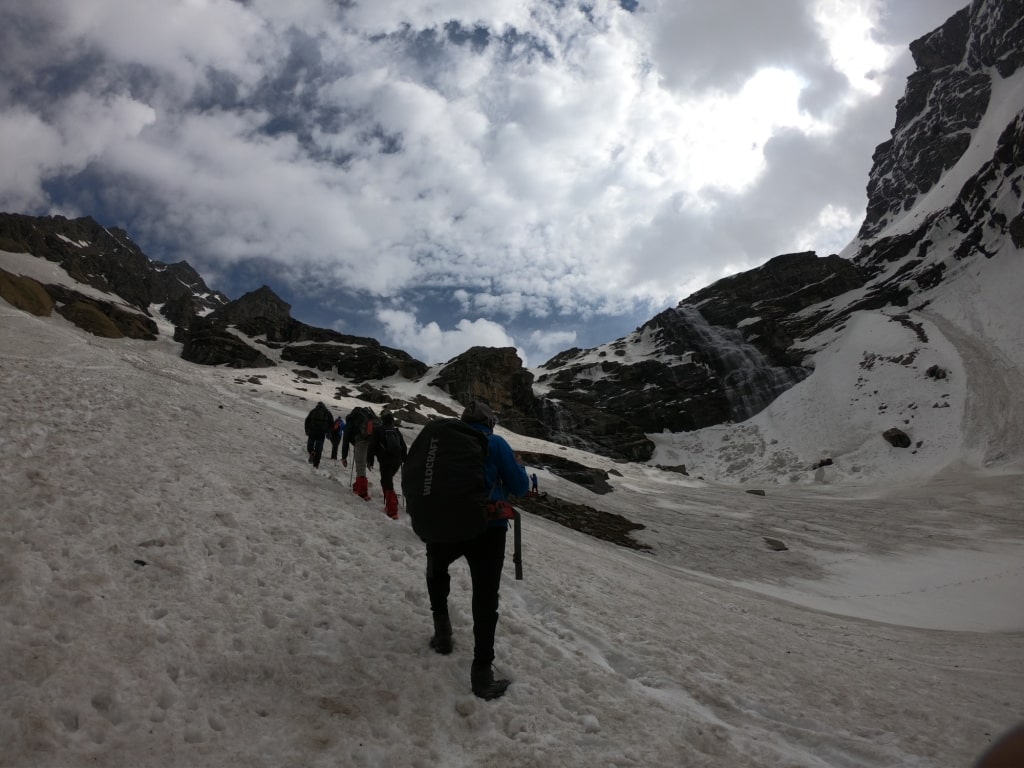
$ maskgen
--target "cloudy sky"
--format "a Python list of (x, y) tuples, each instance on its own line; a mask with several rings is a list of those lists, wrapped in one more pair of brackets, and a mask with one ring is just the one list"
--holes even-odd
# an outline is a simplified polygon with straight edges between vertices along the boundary
[(267, 283), (293, 306), (293, 316), (308, 323), (378, 338), (429, 363), (442, 362), (472, 345), (517, 346), (532, 366), (571, 346), (590, 347), (624, 335), (659, 311), (716, 279), (794, 250), (838, 251), (853, 237), (862, 217), (872, 150), (888, 137), (911, 64), (907, 45), (967, 4), (965, 0), (595, 0), (294, 0), (0, 0), (0, 211), (92, 216), (105, 225), (125, 227), (148, 255), (164, 262), (187, 260), (231, 299)]

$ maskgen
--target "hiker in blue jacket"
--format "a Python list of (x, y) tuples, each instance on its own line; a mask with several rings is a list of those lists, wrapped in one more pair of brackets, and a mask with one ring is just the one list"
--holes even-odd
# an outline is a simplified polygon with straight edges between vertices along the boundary
[(328, 436), (332, 447), (330, 459), (333, 461), (338, 461), (338, 451), (346, 425), (344, 419), (339, 416), (335, 419)]
[(485, 469), (486, 482), (491, 489), (488, 508), (491, 519), (483, 533), (472, 540), (454, 543), (427, 543), (427, 562), (426, 579), (435, 631), (429, 645), (438, 653), (447, 654), (452, 652), (452, 632), (447, 603), (450, 590), (449, 566), (461, 556), (466, 558), (471, 573), (474, 655), (471, 670), (471, 686), (475, 695), (484, 699), (493, 699), (502, 696), (509, 684), (509, 680), (495, 680), (492, 667), (496, 626), (498, 618), (499, 588), (504, 559), (508, 523), (514, 512), (508, 502), (509, 495), (525, 496), (529, 489), (529, 478), (520, 460), (505, 439), (492, 433), (497, 420), (492, 410), (484, 403), (473, 401), (466, 408), (460, 419), (488, 436), (488, 454)]

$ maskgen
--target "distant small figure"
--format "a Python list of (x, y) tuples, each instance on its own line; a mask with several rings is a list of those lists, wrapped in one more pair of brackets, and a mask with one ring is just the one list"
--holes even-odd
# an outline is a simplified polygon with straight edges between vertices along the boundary
[(307, 450), (309, 454), (308, 462), (318, 469), (321, 458), (325, 438), (335, 419), (332, 414), (321, 400), (309, 413), (306, 418), (304, 424), (305, 433), (307, 437)]
[(342, 440), (343, 433), (345, 429), (346, 423), (341, 417), (337, 417), (334, 422), (328, 435), (332, 447), (330, 459), (335, 462), (338, 458), (338, 450)]
[(530, 491), (531, 495), (538, 495), (538, 478), (536, 473), (531, 473), (530, 477), (531, 483), (531, 489)]
[(407, 448), (404, 438), (395, 424), (395, 415), (389, 411), (381, 414), (382, 427), (370, 437), (368, 466), (372, 468), (373, 460), (377, 460), (379, 466), (381, 487), (384, 493), (385, 513), (392, 519), (398, 519), (398, 498), (394, 488), (394, 477), (407, 457)]

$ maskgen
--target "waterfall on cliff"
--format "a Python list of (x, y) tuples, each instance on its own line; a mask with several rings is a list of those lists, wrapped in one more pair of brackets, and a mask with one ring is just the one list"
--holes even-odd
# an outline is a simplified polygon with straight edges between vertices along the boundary
[(686, 324), (697, 351), (720, 378), (735, 422), (744, 421), (763, 409), (780, 394), (806, 377), (810, 371), (806, 368), (773, 366), (757, 348), (745, 341), (740, 330), (710, 325), (697, 308), (682, 304), (676, 311), (682, 321)]

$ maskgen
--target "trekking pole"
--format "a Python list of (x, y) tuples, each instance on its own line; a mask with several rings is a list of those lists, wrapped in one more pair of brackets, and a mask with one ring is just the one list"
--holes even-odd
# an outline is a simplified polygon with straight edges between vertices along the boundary
[(513, 560), (515, 567), (515, 576), (516, 580), (523, 580), (521, 541), (521, 516), (519, 511), (515, 509), (514, 526), (514, 547)]

